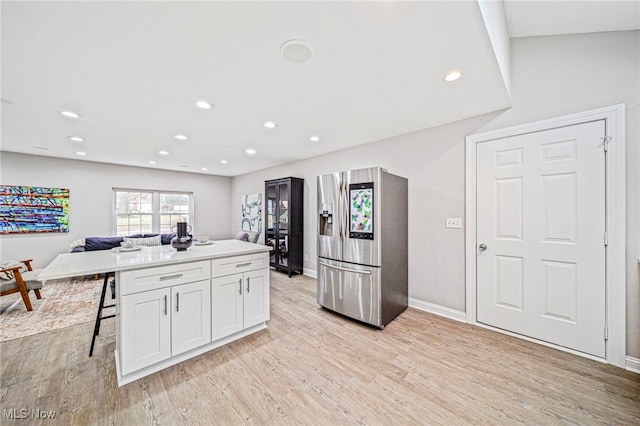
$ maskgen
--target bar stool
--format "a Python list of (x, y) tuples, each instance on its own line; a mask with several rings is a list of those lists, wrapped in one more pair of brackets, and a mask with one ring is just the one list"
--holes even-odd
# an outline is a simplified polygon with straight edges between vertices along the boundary
[[(100, 302), (94, 328), (89, 355), (91, 358), (93, 353), (96, 337), (99, 333), (101, 321), (104, 319), (114, 318), (117, 315), (113, 314), (102, 316), (103, 309), (115, 307), (115, 303), (108, 305), (104, 306), (107, 286), (109, 285), (109, 275), (116, 275), (113, 273), (105, 273), (104, 278), (101, 294)], [(115, 288), (111, 288), (112, 295), (112, 299), (116, 298), (115, 297)], [(115, 284), (115, 277), (114, 282)]]

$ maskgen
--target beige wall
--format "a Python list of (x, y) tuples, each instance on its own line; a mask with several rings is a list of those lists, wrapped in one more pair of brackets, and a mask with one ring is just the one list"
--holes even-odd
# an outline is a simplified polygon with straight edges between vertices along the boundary
[(239, 228), (240, 218), (239, 207), (241, 194), (264, 192), (263, 180), (287, 176), (303, 177), (306, 182), (305, 207), (305, 253), (309, 258), (304, 267), (316, 270), (316, 176), (324, 173), (378, 165), (409, 179), (409, 292), (414, 301), (420, 301), (460, 311), (465, 311), (465, 267), (463, 230), (445, 229), (445, 217), (463, 217), (465, 198), (464, 189), (465, 169), (464, 140), (467, 135), (622, 103), (626, 103), (627, 208), (627, 355), (640, 359), (640, 284), (637, 259), (640, 255), (640, 180), (638, 172), (640, 162), (639, 119), (639, 68), (640, 58), (639, 31), (512, 39), (512, 108), (502, 113), (495, 113), (364, 145), (350, 149), (234, 178), (232, 184), (232, 225)]
[(89, 236), (113, 235), (112, 196), (113, 187), (194, 192), (195, 223), (194, 232), (206, 234), (218, 239), (230, 237), (230, 197), (231, 179), (226, 177), (158, 170), (39, 156), (0, 152), (0, 180), (1, 184), (70, 188), (70, 232), (64, 234), (0, 235), (0, 261), (34, 258), (35, 267), (44, 267), (60, 253), (66, 252), (73, 240)]

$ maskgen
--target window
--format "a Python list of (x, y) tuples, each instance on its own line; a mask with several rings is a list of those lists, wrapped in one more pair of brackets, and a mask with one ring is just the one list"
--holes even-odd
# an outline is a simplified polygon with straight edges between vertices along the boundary
[(192, 193), (186, 193), (120, 189), (114, 189), (114, 222), (115, 234), (119, 236), (138, 234), (161, 233), (172, 233), (171, 228), (178, 222), (188, 222), (193, 228), (193, 197)]

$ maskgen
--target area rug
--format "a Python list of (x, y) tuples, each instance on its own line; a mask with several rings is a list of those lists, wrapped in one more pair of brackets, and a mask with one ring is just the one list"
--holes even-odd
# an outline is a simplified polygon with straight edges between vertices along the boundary
[[(103, 280), (96, 280), (92, 277), (81, 277), (79, 278), (47, 281), (41, 290), (42, 299), (37, 299), (33, 292), (28, 292), (34, 311), (27, 311), (21, 298), (18, 294), (14, 303), (0, 314), (0, 342), (50, 331), (87, 322), (94, 321), (97, 313)], [(111, 295), (108, 290), (107, 296)], [(2, 297), (7, 298), (15, 295)]]

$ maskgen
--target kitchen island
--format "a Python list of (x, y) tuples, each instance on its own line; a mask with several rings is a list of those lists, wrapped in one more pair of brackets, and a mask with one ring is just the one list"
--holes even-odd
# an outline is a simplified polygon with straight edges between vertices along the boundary
[(114, 273), (116, 282), (116, 347), (115, 356), (118, 384), (123, 385), (263, 329), (270, 317), (269, 256), (270, 247), (236, 240), (226, 240), (207, 245), (195, 245), (184, 251), (178, 251), (168, 246), (143, 247), (139, 250), (118, 252), (111, 250), (61, 254), (39, 275), (40, 281), (101, 273)]

